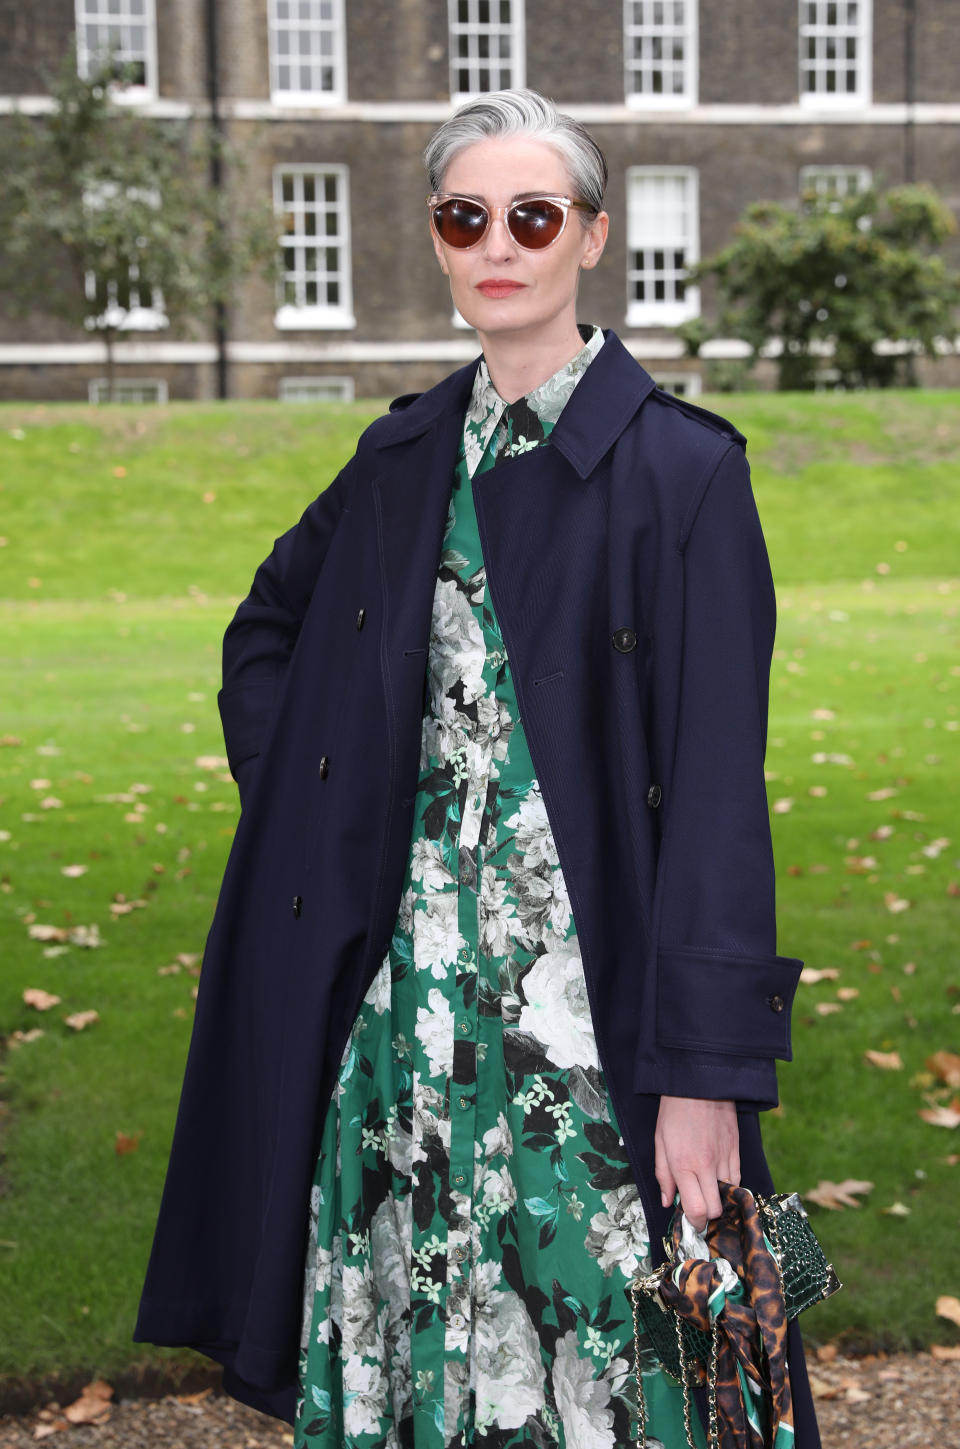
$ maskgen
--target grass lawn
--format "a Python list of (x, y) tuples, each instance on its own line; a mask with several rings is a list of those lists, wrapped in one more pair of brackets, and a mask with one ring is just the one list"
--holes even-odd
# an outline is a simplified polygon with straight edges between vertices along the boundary
[[(376, 407), (366, 404), (305, 408), (250, 404), (166, 409), (0, 406), (0, 605), (3, 715), (0, 724), (0, 1084), (0, 1377), (84, 1368), (109, 1376), (161, 1352), (129, 1341), (164, 1172), (189, 1034), (198, 961), (238, 811), (215, 712), (221, 631), (273, 538), (331, 478)], [(808, 1338), (886, 1347), (958, 1342), (960, 1331), (934, 1314), (938, 1294), (960, 1295), (960, 1133), (926, 1123), (917, 1110), (960, 1095), (935, 1080), (925, 1064), (934, 1051), (960, 1052), (960, 841), (956, 829), (960, 703), (957, 392), (833, 396), (751, 395), (716, 402), (746, 432), (781, 605), (767, 762), (778, 866), (781, 949), (837, 976), (801, 986), (794, 1016), (795, 1064), (781, 1068), (782, 1108), (764, 1123), (777, 1183), (804, 1191), (823, 1179), (873, 1181), (859, 1208), (811, 1212), (848, 1288), (805, 1318)], [(30, 933), (30, 927), (98, 927), (99, 947)], [(23, 1002), (28, 987), (61, 997), (43, 1013)], [(869, 1065), (864, 1052), (899, 1053), (900, 1068)], [(63, 1018), (91, 1009), (100, 1019), (76, 1031)]]

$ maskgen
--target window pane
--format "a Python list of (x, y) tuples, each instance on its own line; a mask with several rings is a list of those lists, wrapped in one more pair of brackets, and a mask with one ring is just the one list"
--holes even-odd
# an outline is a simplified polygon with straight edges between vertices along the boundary
[[(272, 91), (287, 95), (308, 97), (319, 96), (335, 97), (342, 88), (339, 59), (342, 39), (342, 0), (269, 0), (269, 20)], [(291, 67), (282, 63), (287, 56), (297, 57), (297, 64)]]

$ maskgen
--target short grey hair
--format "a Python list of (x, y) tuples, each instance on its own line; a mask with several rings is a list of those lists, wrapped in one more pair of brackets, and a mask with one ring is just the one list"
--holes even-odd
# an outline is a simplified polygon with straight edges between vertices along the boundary
[(583, 125), (557, 109), (552, 101), (529, 89), (507, 89), (484, 94), (463, 104), (432, 136), (423, 153), (432, 192), (440, 192), (445, 174), (456, 153), (473, 144), (494, 137), (525, 136), (544, 141), (560, 153), (567, 166), (575, 199), (585, 201), (595, 213), (601, 211), (609, 171), (602, 151)]

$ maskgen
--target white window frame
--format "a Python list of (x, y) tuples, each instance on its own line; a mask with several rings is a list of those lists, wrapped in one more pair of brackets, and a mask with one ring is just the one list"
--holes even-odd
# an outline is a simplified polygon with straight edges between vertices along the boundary
[[(90, 379), (88, 386), (88, 399), (90, 404), (97, 405), (110, 401), (140, 405), (165, 405), (168, 401), (168, 385), (166, 380), (157, 378), (124, 377), (114, 380), (114, 398), (109, 398), (109, 379), (105, 378)], [(151, 389), (155, 392), (154, 398), (138, 397), (130, 397), (130, 393)]]
[[(636, 109), (676, 109), (696, 106), (698, 99), (698, 0), (680, 0), (684, 13), (684, 20), (678, 24), (675, 19), (674, 0), (624, 0), (623, 12), (624, 83), (626, 105)], [(652, 56), (649, 64), (636, 61), (630, 55), (633, 40), (669, 42), (678, 36), (682, 39), (684, 48), (682, 61), (683, 87), (681, 92), (668, 94), (651, 90), (635, 90), (631, 83), (634, 75), (654, 74), (657, 58)], [(643, 4), (643, 19), (637, 23), (635, 3)], [(673, 69), (677, 63), (671, 59), (667, 63)]]
[[(277, 105), (314, 107), (341, 104), (347, 99), (345, 22), (343, 0), (310, 0), (310, 4), (330, 3), (332, 12), (329, 22), (318, 17), (311, 20), (280, 18), (278, 14), (278, 0), (269, 0), (268, 17), (270, 87), (272, 102)], [(334, 83), (330, 90), (283, 87), (280, 82), (280, 70), (284, 63), (293, 63), (294, 57), (279, 54), (283, 36), (297, 36), (298, 42), (306, 34), (318, 36), (324, 32), (334, 35), (331, 61)], [(320, 56), (311, 56), (308, 61), (314, 71), (320, 67)], [(296, 0), (286, 0), (291, 6)]]
[[(662, 372), (658, 370), (654, 375), (656, 383), (666, 391), (674, 395), (689, 398), (700, 396), (702, 392), (702, 377), (700, 371), (686, 371)], [(685, 390), (681, 393), (675, 392), (679, 385)]]
[[(148, 302), (141, 298), (139, 286), (139, 270), (135, 262), (129, 268), (129, 282), (131, 297), (136, 293), (137, 302), (126, 309), (118, 304), (116, 285), (110, 284), (107, 289), (107, 305), (101, 313), (88, 316), (85, 325), (90, 330), (101, 330), (108, 328), (124, 331), (156, 331), (168, 327), (162, 291), (159, 287), (152, 287)], [(117, 182), (106, 181), (85, 189), (84, 202), (86, 207), (93, 210), (108, 203), (118, 190)], [(161, 207), (161, 197), (156, 189), (130, 187), (127, 196), (140, 200), (157, 209)], [(97, 272), (92, 268), (85, 273), (85, 294), (88, 301), (97, 304)]]
[[(798, 49), (799, 99), (801, 106), (822, 110), (866, 107), (872, 100), (872, 0), (798, 0)], [(825, 54), (831, 41), (845, 46), (850, 39), (856, 43), (856, 90), (831, 91), (819, 83), (828, 75), (837, 71), (836, 58)], [(813, 74), (817, 82), (816, 90), (807, 89), (807, 76)], [(811, 60), (806, 53), (811, 40), (818, 54)], [(855, 7), (856, 18), (852, 23), (849, 19), (851, 7)], [(812, 8), (815, 20), (809, 19)]]
[[(110, 14), (107, 0), (75, 0), (75, 25), (78, 74), (86, 79), (96, 58), (104, 51), (93, 51), (88, 44), (86, 26), (95, 24), (110, 27), (120, 32), (121, 43), (117, 48), (117, 58), (120, 63), (143, 61), (145, 73), (144, 85), (114, 85), (111, 89), (112, 98), (119, 103), (135, 103), (153, 100), (157, 95), (158, 76), (156, 15), (155, 0), (143, 0), (144, 15), (132, 15), (130, 9), (131, 0), (119, 0), (119, 14)], [(142, 25), (145, 31), (145, 46), (142, 54), (132, 52), (122, 42), (125, 35), (133, 25)]]
[(801, 168), (799, 174), (799, 190), (801, 197), (812, 190), (832, 209), (836, 209), (846, 200), (867, 190), (873, 184), (871, 167), (859, 165), (823, 165), (811, 164)]
[[(633, 255), (637, 250), (652, 254), (683, 249), (685, 267), (699, 260), (699, 175), (696, 167), (635, 166), (627, 169), (626, 178), (627, 200), (627, 299), (626, 324), (633, 327), (671, 327), (700, 314), (700, 288), (684, 284), (684, 298), (669, 297), (664, 299), (638, 300), (631, 295), (637, 275), (649, 271), (646, 267), (635, 268), (632, 264)], [(641, 181), (656, 178), (684, 181), (685, 187), (685, 209), (688, 221), (688, 231), (683, 235), (678, 229), (672, 238), (657, 238), (649, 242), (643, 237), (642, 223), (637, 220), (638, 203), (633, 199)], [(662, 269), (665, 279), (675, 281), (676, 268), (664, 265)], [(650, 277), (657, 275), (654, 269), (649, 268)]]
[[(278, 219), (282, 218), (287, 204), (283, 198), (283, 180), (285, 176), (302, 177), (312, 176), (319, 181), (331, 175), (337, 179), (337, 198), (335, 209), (338, 216), (338, 229), (334, 243), (340, 252), (341, 266), (337, 274), (340, 287), (340, 300), (336, 304), (285, 301), (287, 283), (292, 280), (295, 287), (308, 286), (310, 273), (295, 268), (291, 278), (284, 265), (278, 285), (278, 306), (275, 315), (275, 326), (282, 330), (307, 329), (342, 329), (356, 327), (356, 320), (353, 314), (351, 265), (349, 168), (343, 164), (295, 163), (276, 166), (273, 173), (274, 206)], [(299, 233), (282, 231), (279, 238), (281, 249), (290, 236), (300, 239), (300, 246), (306, 249), (321, 249), (332, 244), (325, 233), (310, 234), (305, 230)], [(305, 203), (301, 208), (304, 216), (309, 208)]]
[(339, 401), (352, 402), (355, 396), (355, 384), (352, 376), (314, 375), (312, 376), (288, 376), (280, 378), (278, 386), (278, 400), (285, 403), (304, 404), (315, 404)]
[[(524, 0), (510, 0), (511, 18), (507, 23), (500, 20), (483, 22), (479, 18), (480, 5), (488, 3), (500, 13), (501, 0), (448, 0), (448, 42), (450, 94), (453, 102), (458, 103), (489, 91), (504, 88), (522, 88), (525, 84), (525, 23)], [(497, 85), (480, 86), (464, 89), (457, 84), (458, 74), (465, 66), (472, 81), (479, 79), (481, 69), (489, 69), (490, 58), (477, 55), (481, 39), (498, 37), (505, 34), (510, 36), (510, 58), (506, 63), (498, 59), (497, 66), (509, 72)], [(469, 54), (466, 58), (455, 54), (460, 37), (467, 37)], [(459, 15), (460, 4), (467, 5), (468, 19), (464, 22)]]

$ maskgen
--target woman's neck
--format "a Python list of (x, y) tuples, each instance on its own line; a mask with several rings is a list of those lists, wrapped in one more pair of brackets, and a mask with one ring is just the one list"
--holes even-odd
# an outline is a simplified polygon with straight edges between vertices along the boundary
[(562, 318), (563, 325), (555, 328), (555, 334), (542, 329), (534, 342), (526, 331), (488, 334), (478, 333), (491, 380), (501, 397), (509, 404), (533, 391), (573, 359), (585, 344), (573, 319)]

